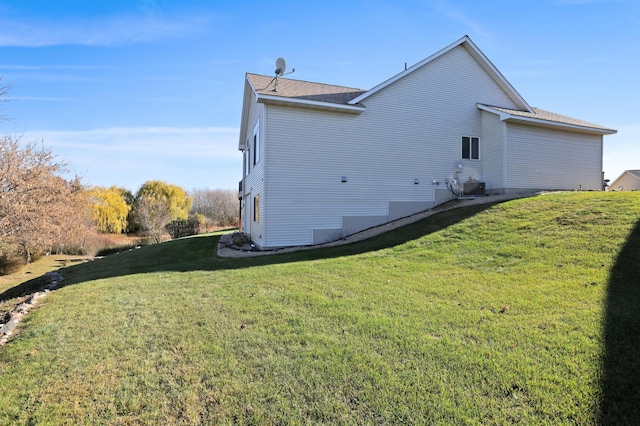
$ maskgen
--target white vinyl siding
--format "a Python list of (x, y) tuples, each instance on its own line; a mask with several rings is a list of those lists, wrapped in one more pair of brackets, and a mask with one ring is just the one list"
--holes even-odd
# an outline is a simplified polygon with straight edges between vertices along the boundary
[[(265, 158), (268, 167), (265, 179), (269, 194), (264, 198), (266, 231), (264, 246), (311, 244), (313, 229), (337, 229), (342, 227), (342, 218), (346, 216), (384, 216), (388, 214), (389, 202), (433, 202), (435, 186), (430, 183), (435, 179), (441, 182), (452, 176), (455, 163), (460, 160), (460, 134), (480, 135), (482, 130), (481, 113), (476, 107), (477, 102), (515, 108), (513, 103), (463, 47), (458, 47), (365, 99), (366, 110), (360, 115), (344, 114), (269, 105), (267, 109), (268, 119), (262, 121)], [(473, 165), (464, 167), (464, 178), (482, 179), (480, 161), (473, 161)], [(345, 183), (341, 182), (342, 175), (349, 180)], [(413, 184), (419, 178), (420, 184)]]
[(495, 189), (500, 189), (504, 188), (504, 158), (506, 154), (504, 136), (505, 130), (503, 121), (501, 122), (498, 115), (483, 111), (482, 114), (482, 151), (483, 179), (486, 184), (486, 191), (490, 192)]
[(602, 136), (597, 135), (581, 134), (519, 124), (507, 123), (507, 160), (508, 168), (505, 185), (509, 188), (551, 189), (572, 190), (601, 190), (602, 150)]
[(264, 105), (255, 102), (255, 96), (252, 95), (252, 100), (249, 113), (249, 129), (254, 129), (255, 133), (251, 132), (247, 134), (249, 151), (246, 158), (248, 162), (247, 166), (249, 171), (245, 178), (244, 191), (244, 202), (243, 209), (245, 213), (243, 217), (243, 231), (249, 233), (253, 241), (258, 245), (262, 245), (263, 241), (265, 212), (263, 207), (260, 212), (260, 221), (253, 221), (254, 204), (254, 197), (258, 196), (262, 205), (264, 206), (264, 165), (265, 161), (254, 162), (255, 155), (254, 150), (254, 136), (257, 136), (258, 142), (256, 147), (260, 149), (261, 153), (258, 153), (258, 159), (262, 158), (264, 154), (264, 126), (258, 125), (258, 123), (263, 121), (262, 117), (265, 115), (265, 110)]

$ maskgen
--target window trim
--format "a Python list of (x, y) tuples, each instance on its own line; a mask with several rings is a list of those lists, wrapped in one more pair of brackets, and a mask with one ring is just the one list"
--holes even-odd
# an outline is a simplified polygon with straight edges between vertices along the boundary
[[(469, 160), (480, 161), (480, 138), (476, 136), (462, 135), (460, 141), (461, 139), (461, 158), (464, 160)], [(467, 139), (468, 146), (465, 150), (465, 139)], [(474, 154), (474, 141), (476, 142), (475, 147), (475, 157)], [(466, 153), (465, 157), (465, 151), (469, 151)]]
[(259, 119), (254, 127), (253, 146), (253, 153), (254, 151), (253, 160), (253, 165), (255, 166), (260, 160), (260, 134), (259, 130), (260, 130), (259, 126), (260, 124)]
[(259, 195), (255, 195), (253, 201), (254, 201), (253, 212), (253, 221), (255, 222), (259, 222)]

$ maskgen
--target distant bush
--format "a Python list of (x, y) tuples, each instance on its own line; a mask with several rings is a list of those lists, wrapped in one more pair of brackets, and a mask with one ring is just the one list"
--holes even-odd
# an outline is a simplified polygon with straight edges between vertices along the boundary
[(186, 219), (181, 219), (175, 220), (169, 223), (165, 227), (166, 231), (168, 232), (172, 239), (174, 239), (198, 234), (200, 231), (200, 222), (199, 218), (193, 216)]
[(0, 252), (0, 276), (4, 275), (8, 275), (15, 272), (19, 269), (24, 265), (24, 258), (18, 254), (7, 252)]

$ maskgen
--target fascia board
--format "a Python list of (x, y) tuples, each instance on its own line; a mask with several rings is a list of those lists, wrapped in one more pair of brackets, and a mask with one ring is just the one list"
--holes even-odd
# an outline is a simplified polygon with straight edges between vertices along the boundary
[(349, 101), (349, 104), (356, 104), (377, 92), (390, 85), (435, 59), (461, 44), (467, 38), (469, 37), (465, 36), (464, 37), (417, 63), (398, 74), (383, 82), (359, 96)]
[(506, 121), (523, 122), (540, 126), (575, 130), (586, 133), (601, 135), (607, 135), (616, 134), (618, 130), (597, 128), (585, 126), (581, 126), (568, 123), (563, 123), (529, 117), (516, 116), (502, 111), (500, 111), (485, 105), (477, 104), (478, 108), (498, 115), (501, 121)]
[(299, 99), (288, 98), (277, 96), (257, 94), (257, 102), (275, 105), (289, 106), (304, 107), (314, 109), (326, 110), (351, 113), (359, 114), (363, 112), (366, 108), (360, 105), (354, 105), (338, 104), (327, 102)]
[(465, 48), (476, 60), (481, 66), (505, 92), (514, 102), (518, 107), (531, 113), (534, 113), (533, 109), (509, 82), (482, 51), (478, 48), (468, 36), (465, 36), (462, 44)]
[(256, 93), (248, 78), (245, 75), (245, 85), (243, 97), (243, 104), (241, 118), (239, 137), (239, 141), (238, 150), (243, 151), (247, 149), (246, 142), (249, 108), (250, 110), (251, 92)]
[(468, 35), (463, 36), (463, 37), (398, 74), (350, 101), (349, 104), (356, 104), (370, 96), (395, 82), (448, 52), (462, 44), (466, 49), (482, 67), (497, 83), (519, 107), (530, 112), (534, 112), (531, 107), (490, 61), (471, 40)]

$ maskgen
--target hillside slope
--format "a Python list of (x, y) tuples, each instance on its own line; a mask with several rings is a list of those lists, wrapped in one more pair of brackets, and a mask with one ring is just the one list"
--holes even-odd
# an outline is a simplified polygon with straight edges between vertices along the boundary
[(640, 263), (640, 193), (564, 193), (449, 211), (367, 241), (339, 247), (248, 259), (224, 259), (214, 256), (218, 235), (177, 240), (62, 269), (66, 286), (51, 293), (20, 327), (20, 334), (0, 350), (0, 424), (61, 423), (88, 424), (251, 424), (296, 423), (375, 424), (545, 423), (630, 424), (640, 416), (637, 399), (640, 389), (640, 363), (634, 353), (640, 345)]

